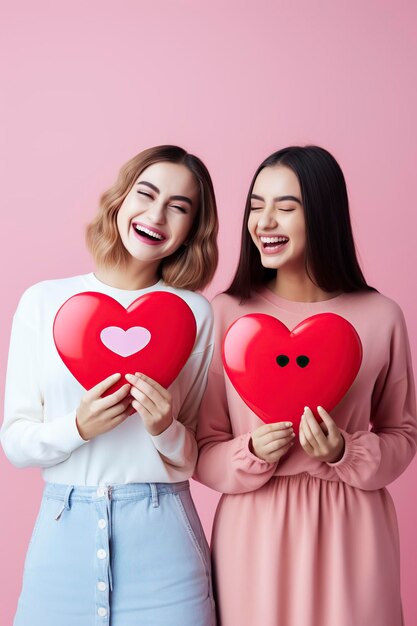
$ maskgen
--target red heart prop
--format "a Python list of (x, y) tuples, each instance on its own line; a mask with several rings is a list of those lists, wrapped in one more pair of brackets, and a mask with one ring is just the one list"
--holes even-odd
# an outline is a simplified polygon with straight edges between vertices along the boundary
[(330, 313), (321, 313), (304, 320), (291, 331), (277, 319), (265, 314), (249, 314), (238, 319), (230, 326), (223, 340), (222, 356), (225, 369), (233, 385), (246, 404), (265, 422), (291, 421), (297, 431), (305, 405), (315, 411), (319, 404), (329, 411), (337, 405), (354, 381), (362, 360), (362, 347), (360, 339), (354, 327), (343, 317)]
[(75, 378), (88, 390), (112, 374), (121, 373), (123, 377), (103, 395), (112, 393), (126, 383), (124, 376), (127, 373), (141, 372), (160, 383), (165, 388), (171, 384), (179, 373), (187, 360), (194, 345), (196, 334), (196, 321), (190, 308), (182, 298), (169, 292), (158, 291), (145, 294), (136, 299), (127, 309), (111, 297), (97, 292), (85, 292), (73, 296), (64, 303), (56, 314), (53, 327), (53, 334), (56, 347), (63, 361)]

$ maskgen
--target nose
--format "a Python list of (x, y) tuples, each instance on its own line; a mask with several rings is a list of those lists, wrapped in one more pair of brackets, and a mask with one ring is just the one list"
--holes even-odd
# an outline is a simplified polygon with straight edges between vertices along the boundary
[(259, 215), (258, 224), (258, 228), (261, 229), (276, 228), (277, 224), (276, 212), (273, 206), (266, 205)]
[(165, 206), (163, 202), (158, 199), (151, 204), (153, 205), (148, 208), (147, 215), (149, 221), (156, 225), (157, 224), (164, 224), (166, 220), (165, 210)]

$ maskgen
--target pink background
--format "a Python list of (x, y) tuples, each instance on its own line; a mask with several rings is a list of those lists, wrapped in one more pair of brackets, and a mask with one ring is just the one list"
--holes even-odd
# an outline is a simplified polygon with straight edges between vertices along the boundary
[[(415, 77), (417, 9), (412, 0), (315, 0), (262, 0), (193, 2), (184, 0), (58, 2), (19, 0), (2, 3), (1, 50), (1, 134), (2, 138), (1, 307), (0, 367), (4, 375), (11, 318), (21, 291), (36, 281), (91, 271), (93, 265), (84, 245), (84, 227), (94, 214), (99, 194), (112, 183), (120, 165), (143, 148), (162, 143), (178, 143), (202, 157), (212, 173), (220, 211), (220, 265), (209, 296), (227, 286), (237, 259), (244, 199), (254, 169), (267, 154), (288, 144), (316, 143), (329, 149), (341, 163), (349, 186), (354, 229), (359, 252), (369, 282), (400, 303), (407, 317), (415, 364), (417, 360), (417, 306), (415, 292), (416, 236), (417, 90)], [(1, 453), (0, 576), (0, 624), (10, 626), (20, 586), (24, 557), (43, 484), (38, 471), (13, 469)], [(407, 624), (417, 624), (417, 602), (415, 596), (417, 504), (414, 496), (417, 466), (415, 462), (390, 489), (397, 506), (402, 542), (403, 597)], [(209, 533), (217, 495), (195, 484), (193, 489), (199, 510)]]

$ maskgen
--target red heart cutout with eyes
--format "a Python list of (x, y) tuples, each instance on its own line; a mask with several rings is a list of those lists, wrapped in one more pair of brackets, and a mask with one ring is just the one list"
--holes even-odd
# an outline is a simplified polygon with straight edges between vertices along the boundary
[(130, 373), (141, 372), (155, 380), (166, 388), (174, 381), (187, 360), (194, 346), (196, 334), (196, 322), (193, 314), (187, 303), (177, 295), (162, 290), (141, 295), (126, 309), (113, 298), (98, 292), (84, 292), (71, 297), (62, 305), (56, 315), (53, 327), (53, 334), (56, 347), (64, 363), (80, 384), (88, 390), (112, 374), (121, 373), (123, 377), (103, 395), (111, 394), (127, 382), (123, 375)]
[(309, 406), (316, 415), (316, 406), (323, 406), (329, 413), (343, 397), (355, 379), (362, 361), (362, 347), (360, 339), (354, 327), (343, 317), (330, 313), (321, 313), (308, 318), (299, 324), (291, 331), (281, 322), (274, 317), (264, 314), (249, 314), (238, 319), (230, 326), (223, 340), (222, 354), (224, 367), (233, 385), (246, 404), (266, 423), (282, 421), (292, 421), (296, 432), (305, 406)]

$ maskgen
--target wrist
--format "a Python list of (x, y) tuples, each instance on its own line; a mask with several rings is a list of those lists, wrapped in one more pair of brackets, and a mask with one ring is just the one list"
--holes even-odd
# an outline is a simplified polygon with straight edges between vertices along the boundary
[(250, 453), (256, 457), (258, 459), (263, 460), (257, 453), (254, 448), (252, 436), (249, 439), (248, 444), (248, 448)]
[(91, 438), (89, 437), (88, 437), (84, 429), (80, 424), (77, 414), (75, 420), (77, 429), (80, 436), (84, 441), (87, 441)]
[(336, 463), (340, 461), (343, 458), (345, 450), (345, 441), (343, 437), (344, 436), (341, 436), (341, 440), (338, 449), (335, 453), (333, 457), (329, 460), (326, 462), (332, 463)]
[(252, 436), (251, 435), (248, 441), (248, 450), (250, 454), (260, 461), (267, 463), (268, 463), (267, 459), (263, 458), (255, 449), (253, 442)]
[(172, 416), (171, 415), (168, 419), (157, 423), (146, 426), (147, 430), (151, 436), (156, 436), (160, 435), (164, 432), (172, 425), (173, 421), (174, 421)]

